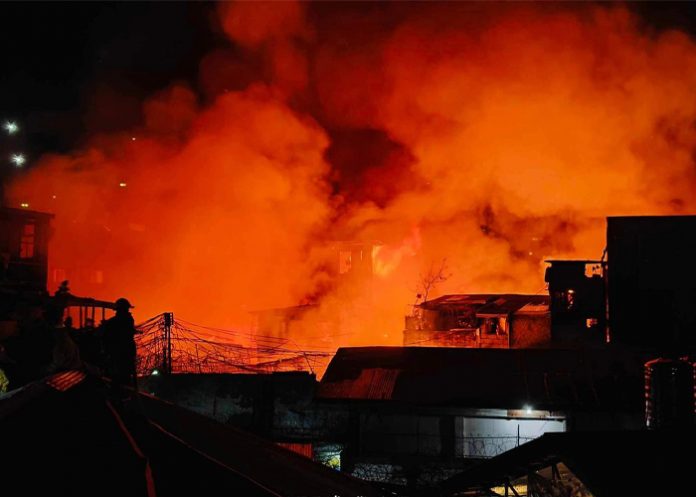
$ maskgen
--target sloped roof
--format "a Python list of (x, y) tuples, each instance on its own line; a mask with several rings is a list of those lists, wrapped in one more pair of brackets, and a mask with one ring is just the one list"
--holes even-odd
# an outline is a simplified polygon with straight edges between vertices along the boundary
[(686, 482), (693, 469), (692, 459), (683, 453), (683, 448), (692, 447), (696, 441), (696, 432), (692, 430), (680, 430), (672, 432), (648, 431), (622, 431), (550, 433), (481, 463), (441, 483), (444, 495), (455, 495), (466, 490), (478, 488), (489, 488), (526, 475), (555, 463), (562, 462), (575, 474), (595, 497), (622, 497), (628, 495), (638, 497), (653, 497), (659, 495), (683, 495)]
[(421, 307), (429, 309), (433, 309), (449, 307), (476, 306), (483, 305), (491, 300), (491, 298), (498, 296), (494, 294), (449, 294), (430, 300), (424, 302), (420, 304)]
[(10, 207), (0, 206), (0, 217), (27, 218), (38, 218), (44, 220), (48, 220), (54, 218), (54, 214), (50, 213), (37, 211), (26, 209), (22, 209), (14, 208)]
[(101, 379), (68, 372), (27, 386), (0, 398), (0, 437), (3, 453), (2, 482), (6, 488), (20, 488), (25, 495), (40, 495), (197, 496), (237, 495), (267, 497), (289, 496), (380, 495), (370, 484), (321, 465), (265, 440), (150, 396), (142, 394), (124, 406), (112, 405)]
[(142, 413), (160, 430), (183, 443), (192, 450), (198, 452), (254, 482), (261, 487), (269, 490), (274, 495), (305, 497), (310, 496), (361, 495), (366, 497), (381, 495), (376, 489), (367, 483), (319, 464), (270, 442), (229, 426), (221, 424), (207, 417), (179, 407), (146, 394), (140, 396)]
[(548, 306), (550, 300), (548, 295), (527, 295), (505, 294), (491, 300), (476, 311), (477, 316), (504, 316), (509, 315), (529, 305), (540, 306)]
[(548, 295), (508, 294), (454, 294), (450, 295), (446, 295), (421, 303), (420, 307), (432, 310), (454, 310), (464, 308), (470, 308), (475, 310), (478, 315), (508, 315), (516, 311), (529, 304), (538, 305), (548, 305), (550, 300)]
[(642, 405), (643, 383), (641, 372), (642, 360), (631, 355), (605, 349), (581, 350), (535, 349), (488, 349), (421, 347), (360, 347), (356, 348), (340, 348), (331, 362), (319, 385), (317, 397), (324, 400), (363, 401), (392, 401), (410, 404), (481, 408), (521, 409), (525, 404), (544, 410), (582, 409), (593, 410), (617, 409), (631, 411), (640, 410)]

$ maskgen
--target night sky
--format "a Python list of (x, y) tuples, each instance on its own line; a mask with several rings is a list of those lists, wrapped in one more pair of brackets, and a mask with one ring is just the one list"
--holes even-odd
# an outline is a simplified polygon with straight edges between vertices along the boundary
[[(0, 107), (4, 119), (14, 119), (22, 123), (33, 154), (49, 150), (65, 151), (78, 144), (86, 132), (105, 131), (125, 128), (139, 121), (139, 103), (145, 96), (175, 80), (194, 80), (200, 58), (208, 49), (225, 40), (211, 29), (214, 5), (207, 3), (150, 3), (65, 2), (31, 3), (3, 3), (0, 7), (0, 33), (3, 49), (3, 69), (0, 75)], [(107, 107), (99, 104), (107, 100), (111, 103)]]
[[(197, 76), (200, 62), (204, 55), (217, 48), (229, 47), (230, 43), (222, 33), (215, 16), (216, 4), (209, 2), (152, 2), (142, 3), (120, 2), (18, 2), (0, 4), (0, 38), (3, 49), (3, 68), (0, 74), (0, 118), (15, 120), (22, 124), (23, 132), (10, 148), (24, 148), (33, 159), (48, 151), (64, 152), (80, 145), (85, 138), (95, 133), (126, 129), (138, 124), (141, 117), (141, 103), (145, 97), (175, 81), (186, 81), (195, 88), (200, 88)], [(660, 29), (674, 27), (696, 33), (696, 3), (632, 3), (629, 8), (640, 13), (647, 25)], [(340, 148), (342, 143), (349, 145), (358, 139), (365, 143), (368, 155), (370, 149), (387, 150), (391, 145), (374, 130), (332, 129), (328, 127), (336, 146), (327, 153), (328, 160), (354, 160)], [(315, 17), (341, 16), (342, 9), (368, 9), (376, 6), (363, 3), (344, 4), (322, 3), (311, 6)]]

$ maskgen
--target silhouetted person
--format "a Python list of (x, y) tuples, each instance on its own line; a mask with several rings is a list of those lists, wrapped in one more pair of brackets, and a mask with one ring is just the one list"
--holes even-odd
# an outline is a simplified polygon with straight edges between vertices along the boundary
[(54, 296), (59, 296), (66, 295), (70, 293), (69, 285), (69, 281), (68, 280), (64, 280), (64, 282), (63, 280), (56, 291), (55, 290)]
[(127, 299), (119, 298), (116, 302), (116, 315), (103, 323), (103, 338), (106, 357), (106, 373), (111, 379), (116, 389), (120, 389), (121, 386), (126, 385), (135, 387), (135, 373), (136, 347), (134, 337), (136, 331), (133, 317), (129, 310), (133, 307)]

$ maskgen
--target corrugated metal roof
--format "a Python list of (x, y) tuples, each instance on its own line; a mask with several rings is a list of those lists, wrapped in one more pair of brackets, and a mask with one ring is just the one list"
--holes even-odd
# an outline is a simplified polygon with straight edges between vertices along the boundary
[(430, 309), (434, 309), (446, 307), (469, 306), (478, 306), (483, 305), (498, 295), (490, 294), (454, 294), (452, 295), (445, 295), (422, 303), (419, 306)]
[(344, 398), (361, 398), (375, 400), (391, 399), (395, 383), (401, 371), (398, 369), (368, 368), (361, 370), (359, 376), (354, 380), (337, 381), (332, 388), (326, 390), (327, 397)]
[(509, 295), (506, 294), (488, 302), (477, 310), (477, 316), (507, 316), (517, 311), (523, 307), (530, 304), (535, 305), (548, 305), (550, 298), (546, 295), (517, 295), (513, 294)]
[(362, 347), (339, 349), (319, 385), (318, 398), (353, 400), (385, 400), (416, 404), (484, 408), (519, 409), (528, 403), (538, 409), (561, 410), (567, 408), (633, 410), (642, 408), (642, 359), (631, 355), (603, 349), (594, 350), (522, 349), (479, 349), (424, 347)]
[(432, 310), (451, 310), (465, 308), (470, 308), (476, 311), (478, 315), (507, 315), (514, 312), (528, 304), (541, 305), (548, 305), (550, 300), (548, 295), (508, 294), (458, 294), (454, 295), (447, 295), (421, 303), (420, 307)]

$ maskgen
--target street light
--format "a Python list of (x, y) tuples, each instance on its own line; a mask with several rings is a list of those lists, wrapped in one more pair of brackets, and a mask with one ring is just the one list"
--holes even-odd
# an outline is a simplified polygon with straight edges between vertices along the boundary
[(17, 167), (22, 167), (26, 162), (26, 157), (22, 154), (13, 154), (10, 159), (13, 164)]
[(10, 121), (6, 121), (3, 125), (3, 127), (9, 135), (13, 135), (19, 131), (19, 127), (16, 122)]

